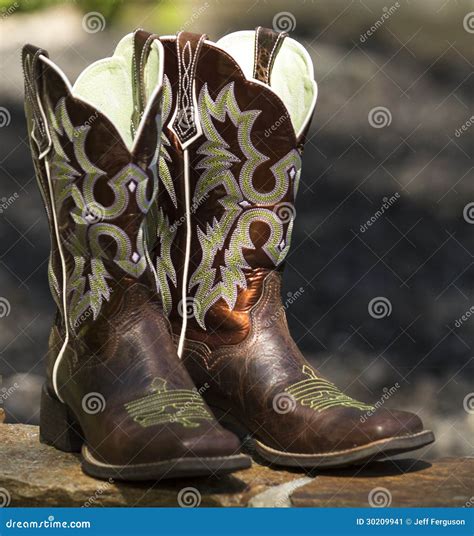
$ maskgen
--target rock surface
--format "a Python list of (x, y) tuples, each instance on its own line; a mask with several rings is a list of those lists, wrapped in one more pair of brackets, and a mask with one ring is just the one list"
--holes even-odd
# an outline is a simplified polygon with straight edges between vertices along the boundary
[(316, 475), (278, 469), (254, 463), (250, 469), (217, 479), (200, 479), (132, 484), (97, 480), (89, 477), (81, 471), (78, 455), (60, 452), (39, 442), (39, 431), (37, 426), (0, 424), (0, 505), (25, 506), (215, 506), (287, 507), (292, 506), (369, 506), (369, 494), (374, 505), (391, 499), (391, 506), (466, 506), (473, 495), (473, 459), (445, 459), (433, 464), (415, 460), (398, 460), (375, 463), (368, 467)]
[(474, 458), (444, 458), (432, 463), (408, 459), (380, 462), (365, 469), (357, 468), (319, 476), (304, 486), (294, 491), (291, 497), (292, 506), (319, 507), (366, 507), (370, 506), (381, 507), (465, 507), (472, 506), (474, 498)]
[(160, 483), (148, 482), (137, 484), (103, 481), (89, 477), (82, 472), (77, 454), (64, 453), (39, 442), (39, 429), (35, 426), (2, 424), (0, 428), (0, 488), (7, 491), (10, 506), (177, 506), (183, 504), (207, 506), (245, 506), (252, 498), (273, 486), (277, 486), (296, 479), (300, 476), (283, 470), (275, 470), (254, 464), (251, 469), (217, 479), (208, 479), (178, 480)]

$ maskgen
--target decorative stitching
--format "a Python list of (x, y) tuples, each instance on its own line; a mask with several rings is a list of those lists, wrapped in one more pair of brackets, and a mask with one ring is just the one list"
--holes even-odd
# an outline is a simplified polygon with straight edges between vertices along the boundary
[(254, 61), (253, 78), (256, 78), (257, 72), (258, 55), (259, 41), (259, 33), (261, 29), (260, 25), (256, 30), (255, 34), (254, 49)]
[[(68, 319), (73, 332), (78, 321), (87, 309), (91, 309), (93, 319), (97, 318), (104, 300), (110, 300), (110, 287), (108, 281), (112, 277), (104, 266), (110, 255), (102, 249), (100, 238), (105, 235), (116, 243), (116, 253), (112, 261), (128, 275), (138, 278), (144, 273), (148, 265), (145, 253), (144, 216), (149, 210), (156, 188), (153, 188), (152, 198), (147, 198), (147, 188), (151, 179), (148, 174), (134, 164), (128, 164), (114, 176), (107, 180), (106, 174), (89, 160), (86, 151), (86, 138), (91, 128), (89, 125), (76, 127), (72, 124), (67, 110), (65, 96), (58, 103), (54, 111), (51, 107), (48, 111), (48, 119), (51, 125), (51, 137), (54, 149), (50, 161), (52, 176), (62, 178), (55, 181), (55, 201), (58, 212), (68, 199), (72, 199), (74, 205), (70, 212), (70, 217), (75, 224), (74, 229), (63, 238), (74, 261), (74, 268), (67, 284), (70, 303)], [(128, 208), (133, 198), (140, 211), (139, 218), (142, 220), (137, 232), (131, 237), (115, 222)], [(94, 194), (96, 184), (99, 180), (106, 181), (114, 195), (112, 203), (106, 207), (97, 201)], [(64, 140), (71, 144), (78, 166), (74, 167), (63, 146)]]
[(277, 48), (282, 40), (286, 37), (286, 33), (279, 33), (277, 38), (275, 42), (269, 57), (268, 67), (266, 71), (266, 80), (265, 80), (268, 85), (270, 85), (271, 69), (272, 71), (273, 56)]
[(196, 61), (200, 53), (201, 47), (205, 39), (205, 35), (201, 35), (193, 52), (191, 42), (189, 39), (181, 48), (180, 38), (183, 32), (179, 32), (176, 40), (178, 67), (178, 94), (176, 104), (176, 115), (173, 124), (173, 128), (182, 144), (192, 138), (198, 131), (196, 123), (195, 113), (193, 101), (193, 91)]
[(196, 391), (184, 389), (169, 390), (167, 387), (167, 381), (162, 378), (154, 378), (151, 389), (152, 393), (139, 399), (128, 403), (124, 406), (130, 416), (141, 426), (145, 428), (159, 424), (176, 423), (188, 428), (194, 428), (199, 427), (202, 421), (212, 421), (213, 419), (210, 413), (207, 409), (202, 398)]
[(374, 407), (358, 401), (346, 395), (341, 391), (331, 382), (318, 376), (314, 370), (309, 365), (304, 365), (302, 369), (302, 374), (308, 377), (291, 385), (284, 390), (287, 393), (303, 406), (307, 406), (317, 412), (321, 412), (334, 407), (346, 407), (355, 408), (364, 411), (373, 410)]
[[(283, 209), (289, 213), (289, 218), (282, 218), (275, 206), (294, 190), (294, 182), (298, 179), (301, 162), (297, 151), (292, 150), (270, 168), (276, 183), (271, 191), (261, 192), (254, 187), (253, 180), (256, 169), (269, 158), (258, 151), (252, 143), (251, 135), (254, 122), (261, 112), (260, 110), (240, 110), (235, 97), (233, 81), (222, 88), (214, 101), (210, 95), (206, 83), (201, 90), (198, 102), (203, 135), (206, 139), (195, 152), (203, 157), (194, 168), (203, 171), (197, 182), (194, 195), (195, 199), (203, 199), (211, 191), (217, 189), (226, 191), (219, 201), (224, 210), (219, 218), (215, 218), (203, 229), (198, 227), (197, 235), (202, 252), (201, 261), (189, 278), (188, 290), (198, 287), (193, 298), (196, 305), (195, 320), (205, 330), (205, 314), (219, 299), (223, 299), (231, 310), (235, 306), (239, 288), (246, 289), (247, 283), (244, 271), (252, 267), (246, 261), (243, 251), (255, 249), (250, 236), (251, 225), (255, 222), (262, 222), (267, 225), (270, 231), (267, 241), (261, 248), (276, 268), (281, 263), (289, 251), (294, 214), (293, 203), (285, 203)], [(236, 130), (236, 137), (244, 159), (230, 152), (228, 144), (222, 137), (213, 121), (222, 122), (229, 117)], [(220, 278), (216, 281), (217, 269), (214, 265), (217, 251), (225, 249), (224, 260), (220, 267)], [(238, 180), (234, 175), (232, 168), (235, 162), (241, 164)]]

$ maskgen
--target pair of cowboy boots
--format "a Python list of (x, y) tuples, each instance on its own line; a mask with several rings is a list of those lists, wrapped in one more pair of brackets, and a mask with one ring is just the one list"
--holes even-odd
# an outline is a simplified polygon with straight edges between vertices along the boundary
[(214, 44), (203, 35), (185, 33), (163, 38), (140, 30), (123, 38), (112, 57), (94, 63), (81, 74), (73, 86), (44, 50), (28, 45), (24, 47), (25, 105), (34, 165), (48, 217), (51, 239), (49, 282), (58, 309), (49, 340), (46, 383), (42, 394), (40, 440), (66, 451), (81, 451), (84, 471), (95, 477), (131, 480), (154, 479), (227, 473), (250, 466), (250, 458), (240, 453), (241, 437), (251, 435), (258, 455), (276, 464), (306, 468), (341, 466), (418, 448), (434, 440), (416, 415), (405, 412), (375, 409), (342, 393), (307, 363), (289, 334), (280, 294), (281, 270), (290, 245), (304, 140), (318, 95), (311, 60), (302, 46), (284, 34), (261, 28), (230, 34)]

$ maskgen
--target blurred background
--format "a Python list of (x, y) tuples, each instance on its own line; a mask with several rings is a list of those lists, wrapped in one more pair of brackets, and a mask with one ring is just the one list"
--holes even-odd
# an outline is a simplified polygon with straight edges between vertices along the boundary
[(312, 363), (348, 393), (363, 400), (418, 412), (438, 440), (421, 454), (428, 458), (451, 455), (472, 455), (474, 400), (473, 372), (474, 324), (474, 187), (472, 161), (474, 134), (473, 97), (474, 2), (466, 0), (412, 0), (292, 1), (240, 0), (86, 1), (0, 0), (0, 406), (5, 409), (7, 422), (37, 423), (47, 339), (54, 311), (47, 283), (49, 244), (46, 219), (34, 177), (25, 128), (20, 50), (27, 41), (45, 48), (72, 80), (92, 61), (110, 55), (121, 36), (139, 26), (166, 36), (181, 30), (207, 33), (212, 41), (229, 32), (261, 25), (287, 31), (307, 47), (314, 63), (320, 94), (305, 153), (292, 250), (287, 259), (284, 295), (291, 332)]

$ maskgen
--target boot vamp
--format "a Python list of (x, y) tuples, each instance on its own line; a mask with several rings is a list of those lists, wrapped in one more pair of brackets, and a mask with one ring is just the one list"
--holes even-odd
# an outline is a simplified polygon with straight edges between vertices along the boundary
[(377, 409), (370, 405), (356, 400), (341, 391), (298, 356), (286, 354), (265, 354), (265, 360), (262, 355), (265, 349), (254, 348), (254, 352), (230, 357), (220, 365), (211, 388), (205, 396), (211, 406), (230, 413), (240, 425), (257, 439), (277, 450), (312, 454), (350, 449), (380, 440), (421, 432), (423, 428), (421, 420), (412, 413), (381, 408)]
[(94, 322), (93, 331), (71, 341), (61, 363), (59, 382), (61, 396), (71, 409), (83, 432), (87, 446), (96, 458), (110, 464), (147, 463), (153, 461), (190, 456), (222, 456), (235, 453), (239, 449), (238, 439), (217, 423), (178, 357), (169, 331), (169, 327), (159, 307), (151, 300), (141, 300), (139, 308), (136, 303), (140, 289), (136, 288), (131, 292), (124, 292), (122, 305), (106, 319)]
[(355, 408), (340, 406), (318, 412), (308, 408), (297, 406), (286, 414), (271, 418), (268, 414), (265, 423), (259, 428), (258, 435), (265, 444), (277, 450), (300, 453), (315, 454), (330, 452), (334, 453), (363, 446), (371, 443), (390, 438), (414, 434), (422, 431), (423, 427), (419, 418), (414, 414), (402, 411), (381, 409), (368, 416), (367, 413)]
[(387, 438), (416, 433), (422, 430), (422, 424), (418, 417), (410, 413), (377, 409), (371, 405), (354, 399), (340, 390), (307, 362), (290, 335), (280, 297), (280, 275), (271, 273), (266, 279), (261, 299), (250, 314), (251, 330), (249, 336), (239, 344), (224, 346), (211, 351), (207, 345), (194, 341), (186, 341), (184, 359), (193, 379), (198, 386), (207, 383), (212, 387), (203, 393), (210, 406), (221, 415), (231, 416), (234, 424), (274, 449), (303, 453), (315, 453), (342, 450), (364, 445)]

